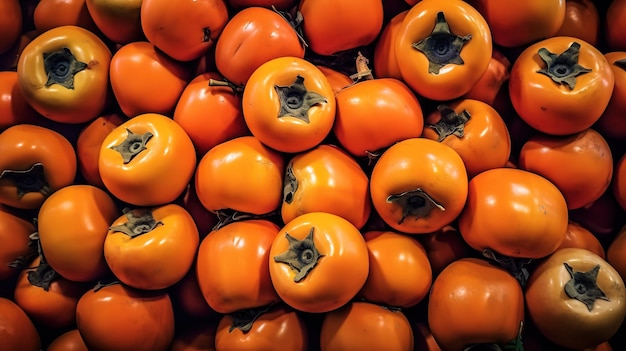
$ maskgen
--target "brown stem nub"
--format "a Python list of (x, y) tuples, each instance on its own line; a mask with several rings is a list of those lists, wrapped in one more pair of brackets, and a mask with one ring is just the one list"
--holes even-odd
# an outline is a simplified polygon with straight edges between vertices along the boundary
[(599, 264), (587, 272), (575, 271), (568, 263), (564, 262), (564, 266), (572, 278), (565, 284), (564, 289), (569, 298), (575, 299), (585, 304), (588, 310), (592, 311), (596, 300), (599, 299), (609, 301), (609, 299), (597, 284), (597, 277), (601, 267)]
[(152, 138), (153, 134), (149, 132), (142, 134), (137, 134), (133, 133), (130, 129), (126, 128), (128, 134), (126, 139), (119, 144), (111, 147), (115, 151), (119, 152), (122, 157), (124, 165), (128, 163), (141, 152), (147, 149), (147, 142)]
[(230, 314), (232, 320), (232, 324), (229, 328), (229, 333), (236, 329), (241, 330), (244, 334), (250, 331), (255, 321), (261, 316), (269, 311), (272, 305), (273, 304), (269, 304), (269, 305), (237, 311)]
[(360, 81), (374, 79), (372, 72), (369, 66), (369, 60), (359, 51), (355, 60), (356, 72), (355, 74), (350, 75), (350, 77), (355, 83)]
[(223, 80), (209, 79), (208, 85), (211, 86), (216, 86), (227, 87), (233, 90), (234, 93), (239, 94), (237, 93), (242, 93), (244, 89), (244, 85), (237, 85), (225, 79)]
[(47, 81), (44, 85), (47, 87), (53, 84), (58, 84), (68, 89), (74, 89), (74, 75), (87, 68), (87, 64), (77, 60), (68, 48), (64, 48), (58, 51), (43, 54), (44, 62), (44, 68), (47, 75)]
[(402, 216), (398, 222), (398, 224), (402, 224), (407, 217), (412, 217), (416, 219), (424, 218), (429, 215), (432, 210), (436, 208), (441, 211), (445, 211), (445, 207), (434, 200), (434, 199), (421, 188), (417, 188), (414, 190), (407, 191), (397, 194), (389, 195), (386, 200), (387, 203), (395, 203), (402, 207)]
[(537, 72), (546, 75), (551, 78), (555, 83), (567, 85), (570, 90), (574, 90), (576, 83), (576, 77), (586, 73), (591, 72), (591, 69), (586, 68), (578, 64), (579, 52), (581, 45), (577, 42), (572, 42), (570, 46), (563, 52), (557, 55), (549, 51), (545, 48), (540, 48), (537, 53), (547, 66), (537, 71)]
[(298, 188), (298, 182), (293, 172), (293, 163), (290, 162), (286, 168), (284, 180), (283, 185), (283, 202), (287, 204), (291, 204), (293, 202), (295, 193)]
[(299, 119), (306, 123), (310, 123), (308, 115), (309, 111), (313, 106), (328, 102), (325, 97), (318, 93), (307, 90), (304, 84), (304, 77), (298, 74), (295, 80), (290, 86), (281, 86), (275, 85), (275, 89), (279, 97), (280, 103), (280, 109), (277, 117), (294, 117)]
[(429, 61), (429, 73), (438, 75), (441, 68), (448, 64), (464, 65), (464, 62), (460, 55), (462, 48), (471, 38), (471, 33), (462, 37), (452, 34), (443, 12), (438, 12), (434, 29), (428, 37), (421, 39), (419, 42), (411, 44), (413, 48), (423, 53)]
[(319, 259), (325, 256), (319, 252), (314, 243), (313, 237), (314, 233), (314, 227), (311, 227), (309, 234), (303, 240), (299, 240), (286, 233), (285, 236), (289, 243), (289, 249), (281, 254), (273, 257), (275, 262), (288, 264), (292, 269), (297, 272), (294, 278), (296, 283), (305, 278), (312, 269), (314, 269)]
[(16, 188), (18, 198), (22, 198), (26, 193), (35, 192), (39, 192), (45, 197), (49, 196), (52, 192), (45, 176), (44, 165), (38, 162), (33, 164), (29, 169), (23, 170), (17, 170), (5, 169), (0, 174), (0, 180), (5, 179), (14, 183)]
[(98, 281), (94, 287), (93, 286), (93, 291), (96, 292), (105, 287), (121, 284), (121, 281), (116, 279), (111, 279), (113, 280), (102, 281)]
[(465, 109), (461, 113), (457, 113), (445, 104), (440, 104), (437, 108), (441, 116), (440, 120), (434, 124), (427, 124), (426, 127), (434, 129), (438, 136), (438, 141), (440, 142), (450, 135), (454, 135), (460, 138), (464, 137), (464, 127), (471, 117), (470, 113)]
[(163, 225), (163, 222), (155, 220), (151, 211), (147, 209), (139, 209), (131, 210), (126, 207), (123, 211), (128, 221), (122, 224), (110, 227), (109, 229), (113, 232), (121, 232), (133, 238), (147, 233), (152, 231), (159, 225)]

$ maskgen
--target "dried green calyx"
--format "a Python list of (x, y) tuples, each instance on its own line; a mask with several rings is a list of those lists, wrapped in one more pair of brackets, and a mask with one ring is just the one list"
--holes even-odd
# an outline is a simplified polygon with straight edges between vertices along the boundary
[(50, 86), (54, 84), (58, 84), (68, 89), (74, 89), (74, 75), (88, 67), (86, 63), (77, 60), (68, 48), (64, 48), (60, 50), (50, 53), (43, 53), (44, 63), (44, 68), (47, 75), (46, 87)]
[(462, 37), (452, 34), (449, 25), (446, 20), (443, 12), (438, 12), (436, 18), (434, 29), (428, 37), (422, 39), (416, 43), (411, 44), (413, 48), (423, 53), (429, 61), (429, 73), (434, 74), (439, 74), (440, 69), (446, 65), (450, 64), (463, 65), (464, 61), (460, 55), (462, 48), (471, 38), (471, 33)]
[(557, 55), (549, 51), (545, 48), (540, 48), (537, 53), (547, 66), (537, 71), (537, 72), (548, 76), (555, 82), (559, 84), (564, 84), (571, 90), (575, 89), (576, 82), (576, 77), (586, 73), (591, 72), (591, 69), (586, 68), (578, 64), (579, 52), (581, 45), (577, 42), (573, 42), (565, 51)]
[(436, 209), (441, 211), (445, 211), (445, 207), (434, 200), (434, 199), (421, 188), (416, 188), (416, 189), (396, 194), (389, 195), (386, 200), (387, 203), (394, 203), (398, 205), (402, 208), (402, 217), (399, 219), (398, 224), (402, 224), (407, 217), (412, 217), (416, 219), (425, 218), (429, 215), (432, 210)]
[(294, 278), (295, 283), (303, 279), (314, 269), (320, 258), (325, 256), (319, 252), (314, 243), (314, 227), (311, 227), (309, 234), (304, 239), (299, 240), (286, 233), (285, 236), (289, 243), (289, 249), (281, 254), (273, 257), (275, 262), (288, 264), (293, 270), (297, 272)]

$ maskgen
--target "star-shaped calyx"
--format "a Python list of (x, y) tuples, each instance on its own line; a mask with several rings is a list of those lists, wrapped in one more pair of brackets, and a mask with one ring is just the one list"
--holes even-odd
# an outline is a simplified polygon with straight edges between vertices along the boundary
[(319, 252), (314, 243), (313, 237), (314, 235), (314, 227), (311, 227), (308, 235), (304, 239), (299, 240), (286, 233), (285, 236), (289, 243), (289, 249), (281, 254), (273, 257), (275, 262), (288, 264), (292, 269), (297, 272), (294, 278), (294, 282), (298, 282), (305, 278), (308, 274), (316, 265), (319, 259), (325, 256)]
[(121, 232), (133, 238), (152, 231), (159, 225), (163, 225), (162, 221), (157, 221), (150, 210), (146, 209), (139, 209), (131, 210), (126, 207), (123, 211), (127, 220), (127, 222), (108, 228), (113, 232)]
[(558, 55), (551, 52), (545, 48), (539, 48), (538, 53), (539, 57), (543, 60), (546, 65), (546, 67), (539, 70), (537, 72), (546, 75), (551, 78), (555, 83), (567, 85), (570, 90), (574, 90), (576, 83), (576, 77), (586, 73), (591, 72), (591, 69), (586, 68), (578, 64), (579, 54), (581, 45), (577, 42), (572, 42), (569, 47), (565, 51)]
[(149, 132), (145, 132), (144, 134), (134, 134), (131, 130), (127, 128), (126, 130), (128, 134), (126, 139), (120, 143), (111, 147), (115, 151), (119, 152), (122, 157), (124, 165), (128, 163), (141, 152), (147, 149), (147, 142), (152, 138), (153, 134)]
[(298, 182), (293, 172), (293, 164), (291, 161), (286, 168), (283, 185), (283, 202), (290, 205), (293, 201), (295, 193), (298, 188)]
[(462, 37), (452, 34), (449, 25), (446, 20), (443, 12), (438, 12), (436, 18), (436, 22), (433, 30), (429, 36), (417, 42), (412, 44), (413, 48), (423, 53), (429, 61), (429, 73), (438, 74), (441, 68), (448, 64), (464, 65), (464, 61), (460, 55), (462, 48), (471, 38), (471, 33)]
[(14, 183), (16, 188), (18, 198), (22, 198), (27, 193), (34, 192), (38, 192), (47, 197), (52, 193), (49, 185), (45, 176), (44, 167), (42, 163), (36, 162), (29, 169), (23, 170), (17, 170), (5, 169), (0, 174), (0, 180), (8, 180)]
[(609, 301), (609, 299), (597, 284), (598, 273), (601, 268), (599, 264), (587, 272), (575, 271), (569, 264), (565, 262), (564, 265), (571, 278), (564, 286), (565, 293), (571, 298), (575, 299), (585, 304), (588, 310), (592, 311), (596, 300), (599, 299)]
[(295, 80), (290, 86), (281, 86), (275, 85), (275, 89), (278, 95), (280, 103), (280, 109), (278, 114), (278, 118), (285, 117), (294, 117), (299, 119), (306, 123), (310, 123), (308, 113), (313, 106), (327, 102), (327, 99), (319, 93), (307, 90), (304, 84), (304, 77), (298, 74)]
[(437, 107), (441, 117), (439, 121), (433, 124), (427, 124), (426, 127), (434, 129), (438, 136), (438, 141), (440, 142), (450, 135), (454, 135), (460, 138), (464, 137), (464, 128), (466, 123), (470, 120), (471, 116), (467, 110), (463, 110), (461, 113), (457, 113), (452, 109), (446, 105), (442, 104)]
[(44, 68), (47, 75), (47, 81), (45, 86), (49, 86), (53, 84), (58, 84), (68, 89), (74, 89), (74, 75), (88, 67), (86, 63), (77, 60), (71, 52), (69, 48), (65, 48), (51, 53), (43, 53), (44, 63)]
[(399, 219), (398, 224), (402, 224), (407, 217), (413, 217), (416, 219), (427, 217), (432, 210), (436, 208), (441, 211), (445, 211), (445, 208), (435, 200), (421, 188), (416, 188), (418, 189), (402, 192), (403, 193), (389, 195), (386, 200), (387, 203), (395, 203), (402, 207), (402, 217)]

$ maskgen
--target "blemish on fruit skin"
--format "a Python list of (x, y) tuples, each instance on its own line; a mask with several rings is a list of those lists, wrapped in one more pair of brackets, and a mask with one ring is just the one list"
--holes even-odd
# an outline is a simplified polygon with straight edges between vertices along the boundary
[(547, 212), (544, 206), (542, 205), (541, 204), (538, 208), (538, 210), (544, 214), (545, 215), (547, 215)]
[(547, 107), (543, 106), (540, 106), (540, 109), (543, 111), (547, 111)]

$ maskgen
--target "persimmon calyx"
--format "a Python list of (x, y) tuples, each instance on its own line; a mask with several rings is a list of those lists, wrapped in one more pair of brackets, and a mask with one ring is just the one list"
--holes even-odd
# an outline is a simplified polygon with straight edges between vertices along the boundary
[(308, 235), (304, 239), (299, 240), (286, 233), (285, 236), (289, 243), (289, 249), (281, 254), (274, 256), (273, 258), (275, 262), (287, 264), (291, 267), (291, 269), (297, 272), (294, 278), (294, 282), (299, 282), (306, 277), (311, 270), (315, 268), (320, 258), (325, 256), (319, 252), (314, 243), (314, 227), (311, 227)]
[(235, 329), (238, 329), (244, 333), (244, 334), (250, 331), (256, 320), (261, 316), (269, 311), (272, 305), (273, 304), (268, 305), (259, 307), (241, 310), (231, 313), (232, 323), (229, 328), (229, 332), (231, 332)]
[(417, 42), (412, 44), (413, 48), (423, 53), (429, 61), (428, 71), (432, 74), (439, 74), (441, 68), (449, 64), (463, 65), (464, 61), (460, 55), (462, 48), (472, 37), (470, 33), (462, 37), (452, 34), (449, 25), (446, 20), (443, 12), (437, 12), (434, 29), (428, 37), (424, 38)]
[(155, 220), (151, 211), (147, 209), (135, 209), (133, 210), (126, 208), (123, 211), (126, 218), (127, 222), (108, 228), (113, 232), (121, 232), (133, 238), (147, 233), (152, 231), (159, 225), (163, 225), (163, 222)]
[(623, 70), (626, 70), (626, 59), (622, 59), (614, 62), (613, 64)]
[(593, 71), (578, 64), (579, 52), (581, 45), (577, 42), (572, 42), (566, 50), (558, 55), (551, 52), (545, 48), (540, 48), (537, 53), (547, 66), (539, 70), (536, 72), (548, 76), (555, 82), (559, 84), (565, 84), (571, 91), (575, 88), (577, 76)]
[(51, 284), (61, 276), (46, 262), (42, 261), (35, 269), (28, 271), (27, 279), (31, 285), (39, 287), (46, 291), (49, 291)]
[(137, 134), (133, 133), (130, 129), (126, 128), (128, 134), (125, 140), (119, 144), (109, 147), (113, 150), (117, 151), (122, 157), (124, 164), (127, 164), (133, 160), (138, 154), (147, 149), (147, 143), (154, 135), (150, 132), (146, 132), (143, 134)]
[(482, 256), (489, 259), (493, 261), (500, 266), (510, 273), (519, 283), (522, 288), (525, 288), (529, 278), (529, 270), (525, 267), (532, 262), (533, 259), (512, 257), (500, 254), (489, 248), (487, 248), (482, 251)]
[(299, 187), (298, 182), (293, 172), (293, 165), (291, 162), (286, 168), (283, 186), (283, 202), (287, 204), (291, 204), (293, 202), (295, 193)]
[(457, 113), (445, 104), (440, 104), (437, 108), (440, 113), (441, 117), (439, 121), (433, 124), (427, 124), (426, 127), (434, 129), (438, 136), (438, 141), (441, 142), (448, 136), (453, 135), (462, 138), (464, 135), (464, 128), (466, 124), (471, 118), (471, 114), (466, 110)]
[(271, 212), (263, 214), (256, 214), (244, 212), (237, 211), (230, 209), (224, 209), (215, 211), (218, 221), (211, 230), (217, 230), (231, 223), (246, 220), (254, 220), (268, 218), (273, 216), (277, 213)]
[(308, 114), (311, 108), (316, 105), (327, 103), (327, 99), (321, 94), (307, 90), (304, 84), (304, 77), (298, 74), (295, 80), (290, 86), (283, 86), (275, 85), (275, 89), (279, 97), (280, 105), (280, 109), (277, 117), (294, 117), (299, 119), (308, 124), (310, 122)]
[(308, 44), (304, 38), (303, 29), (302, 30), (303, 16), (300, 11), (295, 11), (295, 17), (288, 11), (281, 11), (277, 9), (274, 5), (271, 5), (272, 10), (282, 17), (286, 21), (287, 21), (294, 30), (303, 48), (307, 48)]
[(597, 284), (597, 279), (599, 271), (601, 267), (599, 264), (593, 267), (591, 270), (583, 272), (574, 270), (566, 261), (564, 265), (571, 278), (564, 286), (564, 290), (568, 297), (575, 299), (585, 304), (590, 313), (593, 310), (594, 304), (597, 299), (608, 301), (611, 301), (609, 299)]
[(416, 188), (416, 189), (396, 194), (389, 195), (386, 200), (387, 203), (394, 203), (402, 207), (402, 217), (399, 219), (398, 224), (402, 224), (407, 217), (412, 217), (416, 219), (424, 218), (428, 216), (432, 210), (437, 209), (441, 211), (445, 211), (444, 206), (440, 204), (435, 200), (421, 188)]
[(98, 281), (93, 288), (93, 291), (96, 292), (102, 289), (103, 288), (119, 284), (122, 284), (120, 280), (116, 279), (112, 279), (110, 280), (106, 280)]
[(54, 84), (58, 84), (68, 89), (74, 89), (74, 75), (87, 68), (88, 64), (77, 60), (68, 48), (64, 48), (54, 52), (43, 54), (44, 62), (44, 69), (47, 75), (46, 87), (50, 86)]
[(49, 196), (52, 192), (52, 191), (46, 179), (43, 164), (39, 162), (35, 163), (29, 168), (25, 170), (17, 170), (5, 169), (0, 174), (0, 180), (8, 180), (14, 183), (16, 188), (18, 198), (22, 198), (26, 193), (37, 192), (41, 193), (45, 197)]

